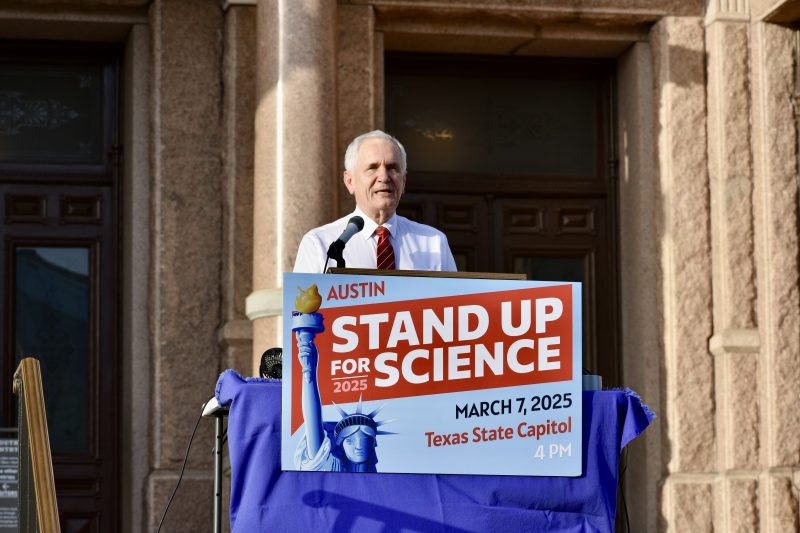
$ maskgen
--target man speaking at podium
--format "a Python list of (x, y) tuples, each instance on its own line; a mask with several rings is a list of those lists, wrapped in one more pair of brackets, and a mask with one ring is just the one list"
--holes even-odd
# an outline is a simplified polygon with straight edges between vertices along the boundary
[(301, 240), (294, 267), (294, 272), (309, 273), (323, 273), (326, 266), (337, 266), (328, 257), (329, 247), (338, 246), (347, 267), (352, 268), (445, 271), (457, 271), (456, 266), (445, 235), (434, 228), (410, 220), (395, 213), (405, 187), (407, 166), (405, 149), (399, 141), (383, 131), (377, 130), (356, 137), (347, 148), (345, 155), (344, 185), (357, 202), (354, 212), (336, 221), (309, 231)]

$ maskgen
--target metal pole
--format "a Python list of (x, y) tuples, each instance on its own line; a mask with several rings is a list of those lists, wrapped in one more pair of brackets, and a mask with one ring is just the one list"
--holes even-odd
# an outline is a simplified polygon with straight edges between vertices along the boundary
[(222, 472), (223, 458), (222, 454), (223, 440), (223, 413), (217, 413), (215, 417), (215, 425), (216, 433), (214, 455), (214, 506), (213, 510), (214, 522), (214, 533), (221, 533), (222, 519)]

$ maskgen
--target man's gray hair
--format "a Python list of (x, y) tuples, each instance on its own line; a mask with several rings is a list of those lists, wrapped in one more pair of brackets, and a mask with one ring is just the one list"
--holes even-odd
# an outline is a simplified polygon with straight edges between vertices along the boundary
[(375, 130), (370, 132), (360, 135), (352, 141), (345, 152), (344, 163), (345, 168), (348, 172), (353, 173), (356, 165), (358, 152), (362, 143), (366, 140), (375, 138), (387, 140), (393, 142), (397, 147), (400, 153), (400, 170), (405, 175), (407, 168), (407, 160), (405, 148), (396, 138), (380, 130)]

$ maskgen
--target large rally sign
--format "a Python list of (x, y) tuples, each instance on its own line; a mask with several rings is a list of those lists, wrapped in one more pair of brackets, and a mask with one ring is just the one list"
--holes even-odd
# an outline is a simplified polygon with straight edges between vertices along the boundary
[(522, 281), (384, 276), (284, 274), (284, 341), (282, 417), (282, 468), (286, 470), (575, 476), (581, 473), (581, 284)]

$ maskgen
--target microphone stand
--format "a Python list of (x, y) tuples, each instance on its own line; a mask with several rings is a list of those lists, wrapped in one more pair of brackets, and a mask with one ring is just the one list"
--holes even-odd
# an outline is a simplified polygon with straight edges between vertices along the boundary
[[(346, 268), (344, 257), (343, 259), (343, 252), (345, 244), (338, 240), (331, 243), (331, 244), (328, 250), (327, 257), (328, 260), (333, 258), (336, 262), (336, 268)], [(327, 265), (327, 259), (325, 264)]]
[(228, 407), (221, 406), (216, 399), (216, 397), (212, 397), (203, 407), (202, 417), (215, 418), (215, 443), (213, 452), (214, 456), (214, 490), (213, 513), (213, 533), (220, 533), (222, 530), (222, 497), (223, 449), (224, 431), (223, 418), (228, 415), (229, 411)]
[(350, 218), (344, 231), (338, 239), (331, 243), (328, 249), (326, 262), (323, 271), (327, 270), (327, 264), (329, 259), (336, 259), (336, 268), (345, 268), (346, 266), (343, 256), (343, 251), (348, 240), (354, 235), (362, 230), (364, 226), (364, 222), (362, 216), (354, 216)]

